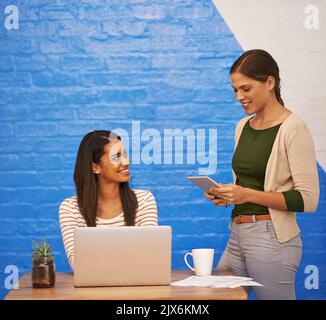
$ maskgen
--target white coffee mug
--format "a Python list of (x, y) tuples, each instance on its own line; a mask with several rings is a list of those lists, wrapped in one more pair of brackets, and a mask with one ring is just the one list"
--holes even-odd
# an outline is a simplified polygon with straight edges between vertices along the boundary
[[(184, 260), (187, 266), (196, 273), (197, 276), (211, 275), (212, 271), (214, 255), (214, 249), (208, 249), (204, 248), (206, 249), (193, 249), (191, 253), (189, 252), (184, 255)], [(187, 258), (190, 254), (193, 258), (194, 264), (194, 268), (188, 263)]]

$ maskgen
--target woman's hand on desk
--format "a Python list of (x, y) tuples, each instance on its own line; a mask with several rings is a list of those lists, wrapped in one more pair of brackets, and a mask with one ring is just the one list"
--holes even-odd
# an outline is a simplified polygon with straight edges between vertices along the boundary
[(209, 192), (214, 194), (221, 199), (214, 200), (212, 201), (215, 205), (214, 201), (219, 201), (220, 204), (222, 200), (223, 201), (223, 205), (236, 204), (241, 204), (247, 202), (248, 202), (248, 189), (235, 184), (221, 184), (221, 187), (212, 187)]

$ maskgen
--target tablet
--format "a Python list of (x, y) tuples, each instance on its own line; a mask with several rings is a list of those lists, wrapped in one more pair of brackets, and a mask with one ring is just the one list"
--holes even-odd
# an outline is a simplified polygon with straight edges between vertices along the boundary
[(190, 181), (206, 192), (210, 194), (216, 196), (213, 194), (209, 193), (209, 189), (212, 187), (220, 187), (220, 184), (209, 177), (207, 176), (189, 176), (188, 179)]

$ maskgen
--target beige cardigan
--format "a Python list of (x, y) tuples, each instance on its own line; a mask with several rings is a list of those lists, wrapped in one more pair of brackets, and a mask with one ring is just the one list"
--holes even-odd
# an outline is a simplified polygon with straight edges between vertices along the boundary
[[(314, 144), (309, 130), (303, 120), (293, 113), (281, 125), (275, 139), (271, 153), (267, 164), (264, 185), (264, 191), (269, 192), (282, 192), (295, 189), (301, 193), (303, 199), (305, 212), (314, 212), (317, 208), (319, 196), (319, 184), (315, 154)], [(270, 208), (269, 210), (272, 220), (279, 242), (285, 242), (297, 235), (300, 231), (296, 221), (296, 212), (282, 211)], [(237, 145), (244, 125), (251, 116), (242, 119), (238, 122), (235, 132), (235, 149)], [(236, 183), (236, 176), (233, 170), (234, 183)]]

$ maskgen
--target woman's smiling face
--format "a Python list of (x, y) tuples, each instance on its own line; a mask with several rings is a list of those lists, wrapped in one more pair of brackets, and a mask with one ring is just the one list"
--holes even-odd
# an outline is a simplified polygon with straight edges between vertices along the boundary
[(230, 76), (231, 78), (232, 86), (234, 90), (236, 99), (240, 102), (244, 110), (248, 114), (253, 114), (260, 110), (264, 108), (264, 107), (271, 98), (271, 94), (273, 90), (275, 82), (273, 77), (269, 76), (266, 82), (261, 82), (253, 79), (244, 75), (239, 72), (233, 72)]
[(121, 141), (117, 140), (109, 143), (104, 146), (104, 153), (101, 158), (99, 164), (93, 164), (93, 172), (100, 175), (99, 176), (108, 182), (126, 182), (130, 180), (129, 163), (129, 159), (124, 146)]

